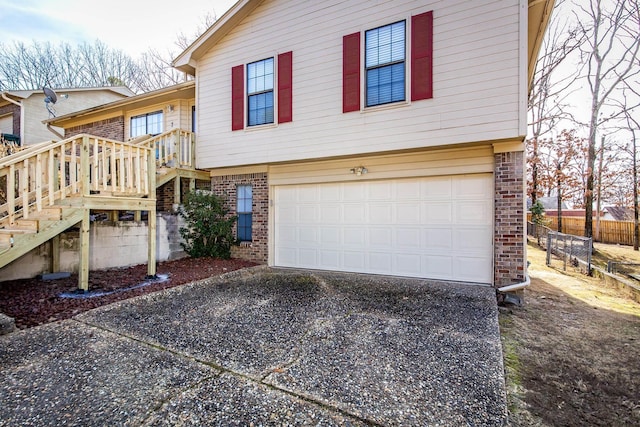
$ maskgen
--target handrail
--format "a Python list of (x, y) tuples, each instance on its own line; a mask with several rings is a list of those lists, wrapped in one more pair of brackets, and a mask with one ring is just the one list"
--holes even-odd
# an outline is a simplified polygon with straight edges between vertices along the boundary
[(20, 150), (7, 156), (1, 157), (0, 160), (0, 167), (3, 167), (6, 162), (10, 162), (19, 156), (28, 156), (32, 153), (39, 150), (40, 148), (56, 142), (54, 140), (50, 140), (39, 143), (26, 146), (21, 146)]
[(195, 169), (195, 133), (183, 129), (175, 128), (150, 138), (139, 144), (154, 148), (156, 153), (156, 162), (158, 166), (170, 166), (191, 169)]
[(0, 192), (5, 194), (4, 204), (0, 205), (0, 224), (8, 221), (11, 225), (20, 217), (27, 219), (33, 210), (40, 211), (45, 207), (53, 205), (60, 200), (74, 195), (87, 196), (92, 192), (136, 196), (149, 196), (154, 191), (153, 184), (155, 180), (155, 163), (152, 159), (152, 148), (85, 134), (81, 134), (61, 141), (40, 145), (27, 152), (5, 157), (0, 165), (0, 177), (6, 177), (0, 183)]

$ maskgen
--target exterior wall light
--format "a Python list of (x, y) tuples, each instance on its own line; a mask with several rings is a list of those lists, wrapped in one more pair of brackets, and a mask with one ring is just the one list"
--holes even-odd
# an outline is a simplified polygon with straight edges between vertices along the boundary
[(357, 175), (355, 176), (360, 176), (363, 174), (369, 173), (367, 168), (363, 166), (358, 166), (360, 167), (355, 167), (350, 169), (350, 173), (353, 174)]

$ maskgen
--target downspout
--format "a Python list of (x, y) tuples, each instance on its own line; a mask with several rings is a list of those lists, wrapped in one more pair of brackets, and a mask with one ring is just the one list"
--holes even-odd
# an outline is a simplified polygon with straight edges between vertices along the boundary
[(501, 287), (496, 290), (499, 292), (507, 292), (524, 288), (530, 285), (530, 278), (528, 274), (525, 277), (525, 281), (523, 282), (513, 284)]
[(61, 139), (65, 139), (66, 138), (57, 131), (48, 123), (47, 122), (46, 126), (48, 130), (56, 135)]

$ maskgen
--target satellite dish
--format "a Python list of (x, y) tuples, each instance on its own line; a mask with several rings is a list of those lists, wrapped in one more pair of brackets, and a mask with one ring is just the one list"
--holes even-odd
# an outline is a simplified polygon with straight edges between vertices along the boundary
[(43, 91), (45, 96), (44, 101), (46, 105), (46, 107), (52, 117), (56, 117), (55, 112), (51, 106), (57, 102), (57, 96), (55, 92), (55, 91), (50, 88), (46, 87), (43, 87)]

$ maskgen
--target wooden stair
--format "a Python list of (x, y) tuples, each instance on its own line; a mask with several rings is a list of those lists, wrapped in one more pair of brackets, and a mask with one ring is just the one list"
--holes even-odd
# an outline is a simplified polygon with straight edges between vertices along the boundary
[(0, 267), (6, 265), (31, 251), (31, 250), (44, 243), (80, 222), (83, 217), (83, 210), (76, 208), (50, 207), (40, 212), (32, 214), (29, 220), (19, 220), (13, 225), (8, 225), (0, 230)]

